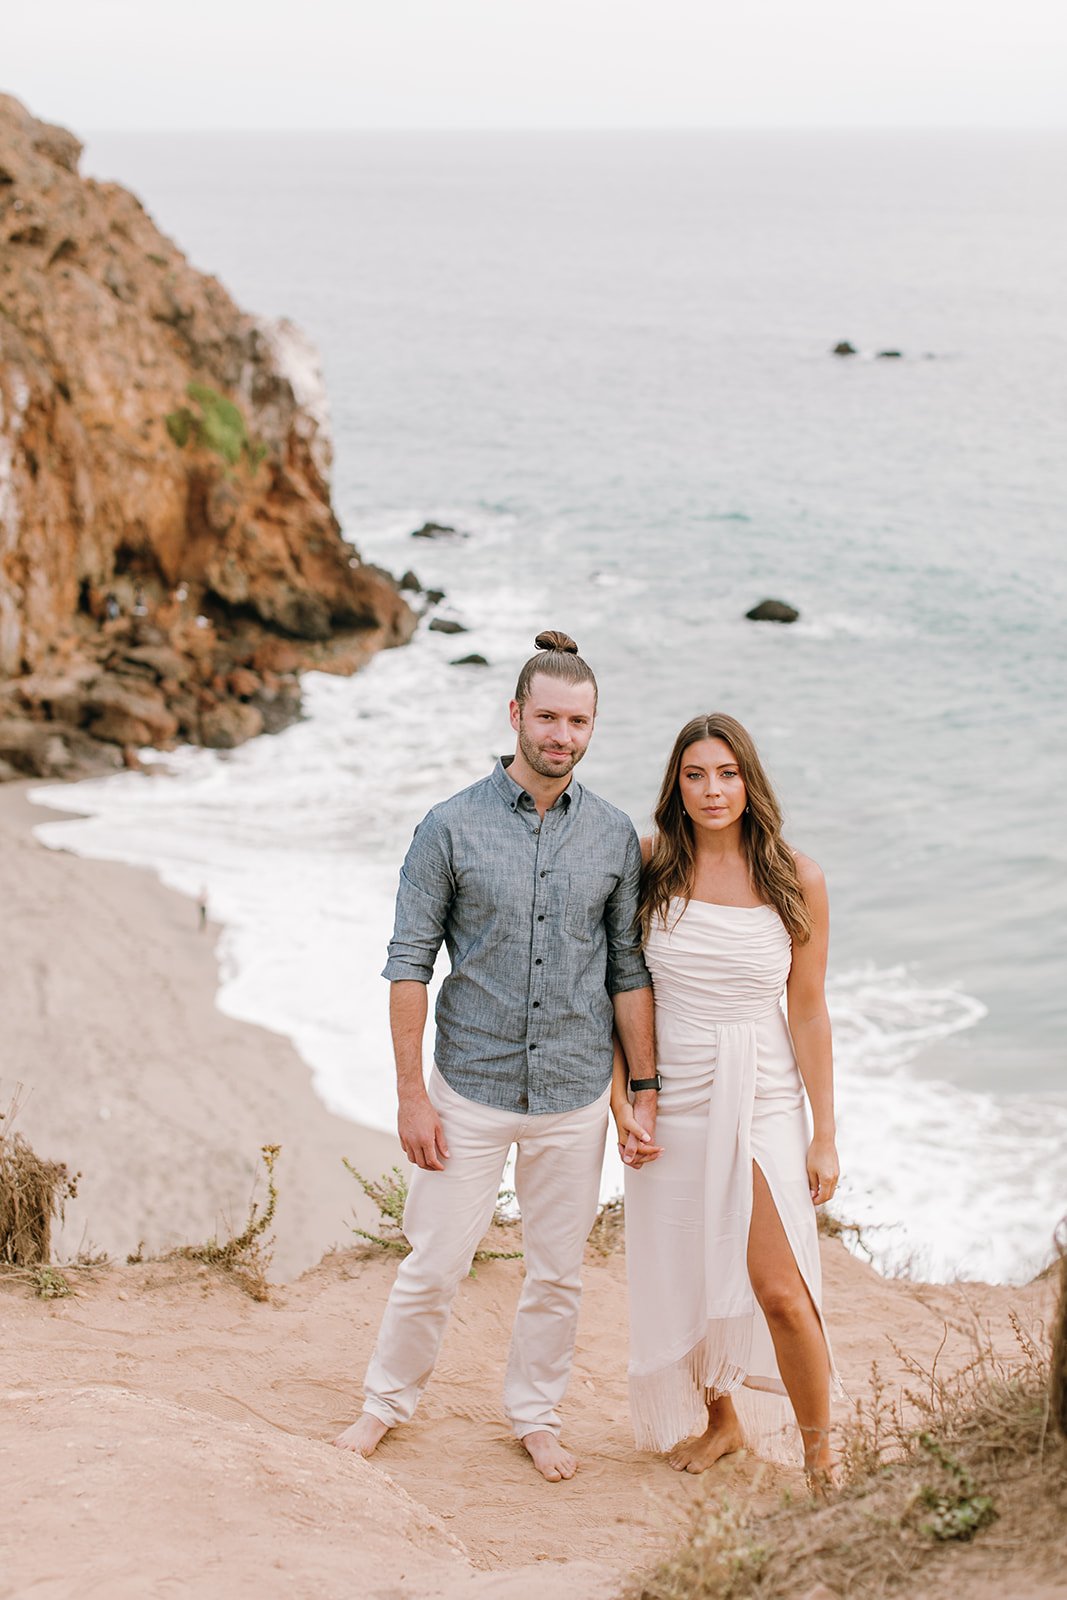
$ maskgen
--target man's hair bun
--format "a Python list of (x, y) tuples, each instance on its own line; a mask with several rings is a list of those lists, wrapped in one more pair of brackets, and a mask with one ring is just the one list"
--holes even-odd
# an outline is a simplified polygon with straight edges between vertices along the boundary
[(520, 708), (526, 704), (533, 678), (540, 675), (572, 685), (589, 684), (593, 687), (595, 705), (596, 693), (596, 681), (591, 669), (578, 653), (577, 643), (568, 635), (558, 630), (543, 630), (537, 636), (535, 641), (537, 652), (524, 665), (519, 675), (514, 697)]
[(562, 632), (554, 630), (545, 630), (538, 634), (535, 640), (535, 647), (539, 650), (555, 650), (577, 655), (578, 647), (575, 641), (568, 635)]

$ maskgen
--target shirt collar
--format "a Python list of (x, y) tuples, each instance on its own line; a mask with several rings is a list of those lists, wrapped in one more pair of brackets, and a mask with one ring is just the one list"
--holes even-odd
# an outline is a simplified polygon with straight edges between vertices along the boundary
[[(510, 754), (499, 758), (491, 774), (491, 780), (494, 786), (511, 810), (515, 811), (521, 806), (525, 809), (533, 806), (532, 798), (507, 771), (515, 757)], [(580, 799), (581, 786), (572, 774), (570, 783), (557, 799), (555, 805), (567, 812)]]

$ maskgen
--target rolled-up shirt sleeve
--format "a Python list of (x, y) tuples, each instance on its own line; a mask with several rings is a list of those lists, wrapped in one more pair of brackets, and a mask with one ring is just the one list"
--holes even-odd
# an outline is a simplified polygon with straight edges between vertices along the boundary
[(640, 933), (637, 924), (637, 911), (642, 865), (640, 845), (635, 832), (631, 827), (623, 871), (618, 883), (605, 905), (604, 922), (607, 940), (606, 988), (611, 995), (652, 985), (641, 949)]
[(391, 981), (412, 980), (428, 984), (432, 977), (436, 957), (444, 938), (455, 887), (447, 832), (432, 810), (417, 827), (400, 873), (393, 935), (388, 946), (388, 958), (381, 976)]

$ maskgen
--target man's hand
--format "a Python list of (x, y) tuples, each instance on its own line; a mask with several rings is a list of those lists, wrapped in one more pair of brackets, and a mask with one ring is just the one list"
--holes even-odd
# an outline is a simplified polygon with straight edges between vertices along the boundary
[(402, 1099), (398, 1116), (398, 1134), (406, 1158), (425, 1171), (442, 1171), (444, 1161), (449, 1154), (438, 1114), (424, 1089), (422, 1094)]
[(636, 1093), (633, 1103), (625, 1110), (621, 1110), (616, 1119), (619, 1135), (619, 1149), (623, 1162), (634, 1169), (638, 1169), (649, 1162), (657, 1159), (663, 1149), (654, 1142), (658, 1098), (656, 1090), (643, 1090)]

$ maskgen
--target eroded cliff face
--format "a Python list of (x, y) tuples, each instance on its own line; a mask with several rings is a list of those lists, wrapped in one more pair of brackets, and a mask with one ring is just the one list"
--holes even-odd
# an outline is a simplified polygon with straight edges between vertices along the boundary
[(300, 700), (294, 674), (306, 666), (350, 671), (376, 649), (405, 642), (416, 619), (387, 575), (363, 565), (342, 536), (329, 497), (330, 446), (313, 352), (289, 324), (265, 325), (239, 310), (220, 283), (194, 270), (129, 191), (79, 176), (80, 143), (70, 132), (35, 120), (16, 100), (0, 95), (0, 757), (21, 770), (59, 771), (92, 753), (88, 740), (117, 747), (176, 740), (228, 744), (291, 720)]

